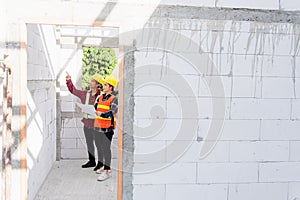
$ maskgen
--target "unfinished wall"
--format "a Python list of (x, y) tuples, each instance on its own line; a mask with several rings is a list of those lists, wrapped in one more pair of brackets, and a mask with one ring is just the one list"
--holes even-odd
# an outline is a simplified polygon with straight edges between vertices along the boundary
[(61, 139), (61, 158), (86, 158), (85, 145), (83, 130), (83, 125), (81, 121), (81, 115), (75, 114), (75, 102), (80, 102), (79, 98), (75, 96), (71, 95), (66, 86), (65, 75), (66, 77), (66, 70), (71, 75), (73, 83), (77, 89), (81, 89), (81, 85), (82, 51), (81, 49), (66, 49), (60, 48), (60, 65), (63, 70), (59, 79), (60, 81), (60, 94), (61, 112), (68, 113), (68, 117), (62, 116)]
[(56, 128), (56, 115), (55, 78), (55, 60), (57, 47), (55, 43), (52, 26), (36, 25), (29, 24), (27, 27), (27, 39), (28, 43), (27, 48), (27, 62), (28, 66), (27, 83), (27, 139), (28, 143), (27, 156), (28, 182), (29, 186), (28, 193), (28, 199), (32, 200), (35, 196), (48, 174), (55, 160)]
[[(0, 129), (0, 147), (2, 147), (2, 141), (3, 127), (3, 122), (2, 124), (3, 116), (3, 107), (1, 103), (0, 112), (0, 118), (1, 122)], [(5, 72), (4, 74), (2, 70), (1, 69), (0, 76), (0, 102), (3, 102), (3, 84), (4, 76)], [(0, 152), (2, 156), (2, 148), (1, 148)], [(0, 165), (0, 166), (2, 170), (2, 161)], [(1, 185), (0, 189), (2, 189), (1, 187), (3, 186)]]
[[(226, 200), (245, 199), (272, 199), (276, 200), (300, 198), (299, 148), (300, 104), (299, 25), (284, 23), (267, 23), (224, 20), (176, 19), (169, 17), (167, 13), (164, 18), (154, 17), (146, 24), (147, 28), (164, 28), (159, 30), (143, 30), (142, 37), (137, 37), (134, 61), (135, 71), (134, 106), (134, 155), (133, 178), (133, 199), (165, 199), (169, 200), (184, 199)], [(224, 121), (223, 128), (218, 138), (208, 134), (216, 121)], [(218, 86), (209, 91), (209, 87), (216, 79), (221, 80), (224, 88), (224, 95), (215, 95)], [(205, 145), (212, 145), (217, 142), (208, 156), (201, 156)], [(213, 100), (224, 101), (224, 107), (215, 107)], [(224, 108), (224, 115), (214, 115), (215, 111), (221, 113)], [(163, 29), (172, 29), (166, 32)], [(187, 19), (189, 14), (185, 13)]]
[[(23, 126), (22, 121), (25, 95), (23, 70), (25, 65), (21, 60), (24, 50), (24, 38), (25, 32), (21, 29), (28, 20), (38, 23), (93, 24), (96, 20), (111, 25), (115, 23), (125, 32), (142, 28), (153, 12), (157, 17), (152, 26), (172, 27), (172, 23), (178, 19), (177, 29), (187, 29), (188, 36), (199, 42), (198, 34), (202, 28), (195, 24), (207, 24), (196, 19), (224, 20), (230, 18), (245, 28), (228, 29), (218, 23), (205, 29), (210, 37), (201, 42), (202, 49), (207, 45), (208, 52), (214, 52), (211, 59), (225, 76), (216, 75), (222, 78), (225, 88), (227, 110), (225, 124), (221, 139), (212, 154), (203, 161), (184, 154), (183, 160), (178, 160), (174, 165), (159, 172), (139, 175), (134, 174), (134, 199), (157, 198), (172, 198), (172, 194), (179, 196), (179, 192), (202, 196), (214, 200), (215, 196), (231, 199), (251, 198), (264, 199), (275, 193), (277, 199), (285, 194), (284, 199), (294, 199), (299, 197), (299, 157), (296, 153), (298, 146), (298, 134), (294, 131), (299, 129), (299, 73), (298, 56), (288, 53), (292, 46), (290, 40), (296, 42), (295, 37), (299, 33), (289, 34), (299, 23), (299, 12), (285, 12), (300, 10), (299, 2), (292, 0), (243, 1), (231, 0), (203, 0), (179, 1), (175, 0), (153, 1), (148, 5), (149, 1), (112, 2), (100, 1), (12, 1), (1, 0), (0, 21), (1, 30), (7, 34), (1, 34), (0, 48), (11, 56), (9, 62), (13, 72), (13, 122), (12, 122), (14, 145), (12, 149), (13, 165), (12, 178), (12, 199), (18, 199), (22, 192), (19, 186), (24, 183), (21, 169), (22, 149), (20, 134)], [(161, 108), (153, 113), (161, 112), (158, 117), (164, 116), (171, 123), (154, 146), (152, 140), (136, 141), (136, 154), (144, 153), (148, 154), (153, 146), (155, 150), (174, 140), (173, 133), (177, 131), (174, 121), (179, 120), (180, 113), (173, 113), (179, 105), (171, 94), (155, 99), (156, 103), (140, 100), (144, 99), (148, 100), (154, 89), (150, 87), (144, 93), (136, 94), (136, 114), (131, 113), (132, 106), (123, 112), (129, 121), (135, 115), (135, 125), (144, 127), (149, 125), (153, 117), (145, 115), (154, 104), (166, 109), (169, 116), (164, 115)], [(197, 72), (184, 78), (192, 87), (200, 102), (207, 87)], [(178, 60), (171, 66), (191, 66), (179, 59), (172, 58), (172, 53), (157, 55), (150, 53), (146, 55), (141, 51), (136, 53), (136, 62), (145, 63), (150, 56), (160, 59), (164, 55), (163, 61)], [(254, 21), (263, 21), (267, 32), (269, 27), (274, 28), (270, 34), (249, 34), (254, 32), (251, 28), (260, 25)], [(201, 125), (197, 137), (200, 145), (193, 140), (194, 145), (199, 148), (206, 129)], [(157, 157), (154, 163), (171, 163), (165, 159), (171, 155), (167, 153)], [(210, 116), (211, 107), (199, 108), (200, 116)], [(125, 199), (131, 199), (131, 188), (125, 186), (123, 195)], [(135, 167), (140, 165), (151, 166), (148, 159), (142, 162), (135, 160)], [(194, 121), (209, 123), (210, 118), (193, 117)], [(125, 173), (123, 183), (131, 184), (130, 175)], [(263, 61), (268, 64), (252, 64), (254, 60)], [(125, 126), (130, 128), (134, 122), (126, 121)], [(132, 77), (128, 76), (128, 86), (132, 86)], [(292, 23), (276, 26), (273, 22)], [(232, 41), (235, 37), (236, 42), (226, 46), (226, 42)], [(277, 47), (273, 57), (273, 43)], [(154, 76), (160, 77), (161, 73), (154, 72)], [(130, 106), (134, 104), (134, 99), (130, 98)], [(230, 21), (228, 27), (235, 27)], [(217, 45), (220, 40), (223, 35), (221, 45)], [(208, 105), (206, 101), (198, 105)], [(233, 48), (226, 54), (229, 46)], [(127, 96), (132, 97), (128, 92), (125, 87)], [(253, 53), (253, 49), (261, 49)], [(192, 55), (190, 50), (186, 56)], [(146, 105), (141, 108), (142, 101)], [(236, 175), (239, 171), (243, 175)], [(288, 64), (291, 58), (292, 65)], [(136, 74), (135, 79), (140, 80)], [(265, 151), (267, 146), (270, 151)], [(20, 96), (24, 96), (24, 102)], [(196, 85), (197, 79), (200, 84)]]

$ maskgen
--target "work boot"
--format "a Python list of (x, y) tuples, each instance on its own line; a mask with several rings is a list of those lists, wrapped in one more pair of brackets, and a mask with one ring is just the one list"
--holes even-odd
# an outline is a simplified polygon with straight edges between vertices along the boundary
[(95, 168), (94, 167), (94, 171), (96, 171), (103, 167), (103, 164), (102, 163), (98, 161), (98, 162)]
[(90, 161), (89, 159), (89, 161), (81, 166), (82, 168), (86, 168), (95, 167), (96, 165), (95, 161)]

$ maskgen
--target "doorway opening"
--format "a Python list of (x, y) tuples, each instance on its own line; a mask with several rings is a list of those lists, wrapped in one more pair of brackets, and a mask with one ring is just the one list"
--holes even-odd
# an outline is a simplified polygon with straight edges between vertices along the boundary
[[(122, 183), (121, 177), (122, 149), (122, 116), (123, 109), (119, 109), (116, 128), (111, 147), (112, 151), (112, 177), (103, 184), (97, 181), (97, 174), (91, 169), (81, 169), (81, 164), (86, 161), (88, 155), (83, 130), (83, 125), (81, 121), (83, 114), (75, 110), (75, 103), (80, 100), (68, 91), (65, 78), (67, 72), (71, 75), (74, 86), (81, 90), (87, 89), (87, 82), (93, 72), (86, 73), (86, 69), (91, 66), (105, 71), (105, 75), (112, 74), (117, 78), (122, 75), (123, 67), (122, 49), (119, 44), (118, 27), (84, 26), (55, 25), (43, 24), (27, 24), (27, 44), (26, 49), (27, 57), (27, 148), (28, 188), (28, 200), (40, 199), (62, 199), (66, 197), (76, 199), (96, 199), (102, 197), (109, 199), (119, 199)], [(105, 68), (99, 66), (104, 59), (98, 56), (111, 51), (114, 61)], [(84, 63), (85, 51), (93, 49), (93, 59), (91, 64)], [(119, 104), (122, 104), (122, 82), (117, 88)]]

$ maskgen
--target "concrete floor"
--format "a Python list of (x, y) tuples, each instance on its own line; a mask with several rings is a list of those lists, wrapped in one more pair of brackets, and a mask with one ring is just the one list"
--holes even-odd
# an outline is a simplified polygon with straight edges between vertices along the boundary
[[(117, 172), (115, 167), (112, 167), (111, 177), (107, 180), (102, 182), (97, 181), (98, 174), (93, 171), (93, 168), (83, 169), (82, 170), (81, 166), (86, 160), (63, 160), (56, 163), (47, 178), (36, 197), (35, 200), (81, 200), (85, 199), (90, 200), (116, 200), (117, 194)], [(116, 166), (117, 162), (117, 159), (112, 159), (112, 166)]]

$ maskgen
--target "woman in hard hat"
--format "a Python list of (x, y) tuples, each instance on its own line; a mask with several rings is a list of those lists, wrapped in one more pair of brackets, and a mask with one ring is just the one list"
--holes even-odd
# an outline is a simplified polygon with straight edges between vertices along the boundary
[[(100, 75), (96, 75), (92, 76), (90, 84), (90, 90), (78, 90), (73, 84), (71, 78), (71, 77), (67, 72), (66, 79), (66, 83), (69, 91), (74, 95), (80, 98), (80, 99), (83, 104), (87, 104), (94, 105), (94, 103), (96, 99), (101, 93), (99, 87), (101, 82), (101, 77)], [(88, 162), (87, 162), (80, 167), (85, 168), (87, 168), (94, 167), (94, 171), (97, 171), (99, 168), (99, 166), (96, 166), (94, 144), (94, 116), (91, 116), (87, 114), (84, 114), (82, 121), (84, 125), (84, 127), (83, 128), (86, 142), (88, 154)]]
[(97, 173), (100, 174), (98, 178), (99, 181), (104, 181), (110, 177), (109, 171), (112, 169), (110, 168), (111, 162), (111, 143), (114, 132), (116, 125), (116, 115), (118, 111), (118, 101), (116, 97), (112, 93), (117, 85), (117, 79), (113, 76), (107, 76), (103, 81), (103, 90), (104, 94), (100, 95), (95, 102), (96, 116), (94, 124), (95, 130), (94, 135), (95, 141), (98, 151), (98, 155), (100, 159), (103, 154), (103, 159), (100, 163), (101, 169), (97, 170)]

